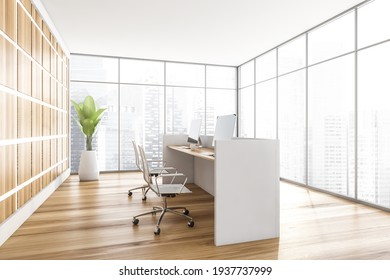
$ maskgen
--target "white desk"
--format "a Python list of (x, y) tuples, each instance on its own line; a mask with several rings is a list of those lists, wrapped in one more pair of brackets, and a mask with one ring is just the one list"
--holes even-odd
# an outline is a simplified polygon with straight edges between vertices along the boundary
[(187, 175), (189, 183), (194, 183), (214, 196), (214, 241), (217, 246), (279, 237), (279, 144), (277, 140), (263, 139), (236, 139), (216, 142), (215, 158), (202, 154), (205, 150), (192, 151), (178, 147), (187, 145), (187, 135), (165, 135), (163, 142), (163, 157), (168, 166), (173, 166)]

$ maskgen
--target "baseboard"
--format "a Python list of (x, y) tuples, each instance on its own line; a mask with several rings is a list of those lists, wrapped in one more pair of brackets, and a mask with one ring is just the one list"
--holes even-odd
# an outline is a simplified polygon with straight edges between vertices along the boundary
[(46, 199), (50, 197), (59, 186), (69, 177), (70, 173), (70, 169), (68, 169), (64, 172), (47, 186), (40, 192), (24, 205), (20, 208), (3, 222), (0, 225), (0, 246), (2, 246), (6, 241), (40, 206), (44, 203)]

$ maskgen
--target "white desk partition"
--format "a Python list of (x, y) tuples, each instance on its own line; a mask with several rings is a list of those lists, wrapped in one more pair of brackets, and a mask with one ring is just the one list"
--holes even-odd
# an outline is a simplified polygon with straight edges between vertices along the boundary
[(235, 140), (221, 140), (216, 143), (215, 178), (215, 245), (221, 245), (279, 237), (279, 160), (278, 141), (265, 139), (237, 139)]
[(194, 183), (214, 196), (214, 241), (217, 246), (279, 237), (279, 144), (277, 140), (263, 139), (245, 139), (221, 140), (216, 142), (215, 160), (211, 160), (194, 152), (184, 151), (180, 152), (180, 149), (172, 149), (167, 146), (187, 145), (187, 135), (164, 135), (164, 141), (163, 155), (167, 165), (176, 167), (181, 172), (185, 173), (188, 177), (188, 182)]

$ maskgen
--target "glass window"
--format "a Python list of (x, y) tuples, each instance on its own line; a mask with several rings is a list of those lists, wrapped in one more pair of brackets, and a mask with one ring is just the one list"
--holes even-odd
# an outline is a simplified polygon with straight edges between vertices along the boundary
[(277, 73), (277, 69), (276, 68), (277, 64), (276, 55), (276, 50), (273, 50), (257, 58), (256, 59), (256, 83), (258, 83), (265, 80), (276, 77)]
[(214, 89), (207, 89), (206, 94), (206, 135), (214, 135), (215, 126), (216, 124), (216, 120), (218, 116), (232, 114), (236, 114), (236, 90)]
[(142, 144), (149, 159), (162, 159), (162, 140), (164, 132), (164, 88), (160, 86), (121, 85), (120, 96), (120, 148), (121, 152), (120, 157), (120, 170), (136, 170), (134, 151), (131, 140), (135, 140), (138, 144)]
[[(133, 149), (131, 140), (135, 139), (138, 143), (143, 144), (148, 157), (162, 159), (162, 139), (164, 132), (171, 133), (187, 133), (191, 119), (202, 118), (201, 134), (210, 134), (214, 134), (215, 119), (219, 115), (236, 113), (237, 104), (237, 71), (236, 67), (218, 66), (178, 63), (168, 63), (156, 61), (76, 55), (72, 55), (71, 71), (71, 99), (81, 103), (88, 94), (94, 96), (100, 106), (108, 108), (102, 121), (93, 143), (98, 152), (98, 158), (101, 171), (129, 170), (136, 169)], [(81, 151), (85, 149), (85, 140), (76, 123), (72, 122), (71, 143), (72, 147), (71, 164), (71, 172), (76, 173), (78, 169)], [(169, 78), (171, 82), (179, 86), (165, 86), (165, 77)], [(206, 77), (209, 88), (205, 89), (206, 83)], [(73, 109), (72, 116), (76, 115)], [(206, 116), (206, 103), (208, 107)]]
[(176, 63), (166, 63), (166, 81), (167, 85), (172, 86), (182, 86), (201, 87), (205, 87), (205, 66), (203, 65), (192, 64)]
[(390, 18), (389, 14), (390, 8), (390, 0), (375, 0), (363, 6), (358, 9), (358, 48), (360, 48), (373, 44), (386, 40), (390, 39), (390, 29), (388, 28), (390, 25)]
[(254, 138), (254, 86), (250, 86), (240, 90), (239, 93), (239, 130), (239, 137)]
[(355, 15), (353, 11), (330, 22), (325, 24), (314, 30), (308, 33), (308, 53), (309, 65), (355, 50)]
[[(118, 170), (118, 96), (118, 85), (95, 83), (71, 82), (71, 99), (78, 103), (82, 103), (87, 95), (94, 97), (96, 103), (99, 108), (107, 108), (101, 121), (93, 138), (93, 149), (97, 151), (98, 162), (100, 171), (109, 171)], [(85, 149), (85, 138), (77, 124), (73, 119), (71, 122), (71, 172), (78, 172), (79, 163), (81, 151)], [(72, 105), (71, 113), (72, 117), (78, 117)]]
[(273, 79), (256, 85), (256, 138), (261, 138), (276, 139), (276, 102), (277, 101), (276, 94), (276, 79)]
[(300, 183), (306, 184), (306, 70), (302, 70), (280, 77), (278, 80), (278, 136), (280, 143), (280, 177)]
[(206, 86), (209, 88), (217, 88), (232, 89), (236, 89), (237, 87), (237, 71), (235, 67), (210, 66), (206, 66), (206, 80), (207, 78)]
[(166, 126), (168, 134), (187, 134), (192, 119), (201, 119), (202, 121), (201, 130), (200, 135), (205, 134), (205, 90), (200, 88), (174, 87), (166, 87), (166, 110), (167, 114), (166, 119), (167, 121)]
[(390, 109), (389, 111), (390, 81), (389, 77), (390, 69), (390, 43), (385, 43), (359, 52), (358, 57), (358, 159), (358, 199), (366, 201), (386, 207), (390, 207), (390, 135)]
[(87, 81), (110, 82), (118, 82), (118, 58), (111, 58), (95, 56), (90, 56), (72, 55), (71, 65), (72, 69), (70, 72), (70, 79), (74, 81)]
[(239, 67), (239, 87), (242, 88), (247, 86), (252, 85), (255, 83), (254, 78), (254, 62), (252, 59), (251, 61)]
[(354, 196), (355, 178), (354, 168), (355, 164), (354, 135), (355, 131), (354, 126), (355, 125), (354, 118), (355, 112), (354, 99), (354, 55), (349, 55), (324, 63), (309, 68), (308, 107), (308, 175), (309, 185), (327, 190), (332, 192), (349, 196)]
[(279, 75), (283, 74), (302, 68), (306, 66), (306, 36), (302, 36), (278, 48), (278, 73)]
[(120, 59), (120, 82), (123, 83), (146, 84), (159, 85), (164, 85), (164, 62), (154, 61), (141, 60), (127, 59)]

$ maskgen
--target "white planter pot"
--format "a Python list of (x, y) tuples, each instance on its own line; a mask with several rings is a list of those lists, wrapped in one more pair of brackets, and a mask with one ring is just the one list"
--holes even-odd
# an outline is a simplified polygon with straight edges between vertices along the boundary
[(99, 178), (99, 172), (96, 151), (87, 151), (83, 150), (80, 158), (79, 173), (79, 177), (80, 181), (87, 181), (98, 180)]

